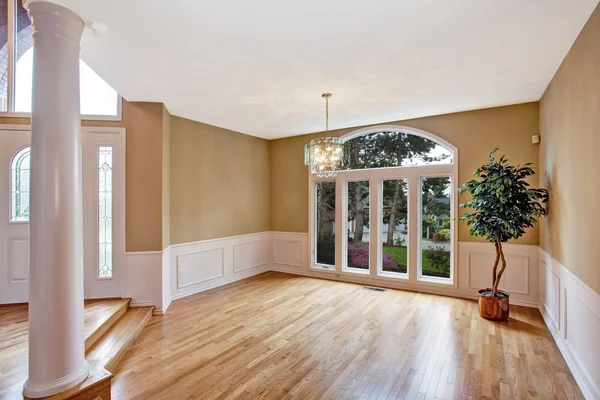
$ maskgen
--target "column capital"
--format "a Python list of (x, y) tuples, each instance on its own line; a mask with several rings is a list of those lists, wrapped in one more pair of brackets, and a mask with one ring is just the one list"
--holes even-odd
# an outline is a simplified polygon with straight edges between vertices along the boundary
[(75, 12), (68, 8), (50, 1), (42, 0), (25, 0), (23, 3), (26, 8), (31, 19), (35, 31), (34, 36), (38, 33), (49, 33), (57, 37), (65, 37), (70, 39), (79, 44), (83, 30), (85, 25), (83, 19)]

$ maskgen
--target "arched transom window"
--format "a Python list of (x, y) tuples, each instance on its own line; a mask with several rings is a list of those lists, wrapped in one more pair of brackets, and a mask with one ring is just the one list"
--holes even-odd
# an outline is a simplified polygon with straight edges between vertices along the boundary
[(10, 205), (11, 203), (10, 218), (11, 221), (29, 221), (29, 207), (30, 175), (30, 147), (25, 147), (15, 154), (11, 162), (11, 192)]
[(334, 179), (322, 179), (310, 174), (311, 234), (311, 268), (335, 271), (344, 274), (363, 274), (384, 278), (400, 278), (419, 282), (454, 284), (454, 249), (455, 245), (454, 224), (456, 148), (434, 135), (413, 128), (393, 126), (362, 129), (344, 136), (344, 158), (340, 173)]

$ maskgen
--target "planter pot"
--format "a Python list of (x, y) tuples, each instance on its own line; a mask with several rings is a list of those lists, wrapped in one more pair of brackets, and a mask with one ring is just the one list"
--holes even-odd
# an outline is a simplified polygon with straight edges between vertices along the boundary
[(478, 298), (480, 316), (487, 319), (498, 321), (506, 321), (509, 317), (509, 293), (498, 290), (496, 297), (492, 297), (492, 289), (488, 288), (486, 289), (479, 290), (479, 300)]

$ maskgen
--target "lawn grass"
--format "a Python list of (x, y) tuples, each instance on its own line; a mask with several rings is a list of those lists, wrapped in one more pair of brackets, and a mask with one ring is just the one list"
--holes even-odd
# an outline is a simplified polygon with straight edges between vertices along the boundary
[[(403, 265), (408, 265), (407, 256), (407, 247), (390, 247), (384, 246), (383, 249), (385, 253), (389, 254), (393, 257), (395, 261)], [(422, 266), (423, 270), (427, 271), (438, 272), (431, 267), (431, 263), (429, 259), (423, 255), (422, 260), (423, 265)]]

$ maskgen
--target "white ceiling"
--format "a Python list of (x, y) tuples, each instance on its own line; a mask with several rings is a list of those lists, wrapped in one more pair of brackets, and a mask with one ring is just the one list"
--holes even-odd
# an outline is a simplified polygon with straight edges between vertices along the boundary
[(84, 19), (105, 26), (105, 32), (95, 35), (87, 28), (82, 43), (82, 59), (129, 101), (162, 101), (172, 114), (264, 138), (276, 138), (324, 130), (324, 102), (320, 95), (327, 90), (333, 93), (330, 103), (330, 129), (349, 127), (538, 100), (599, 0), (271, 0), (176, 0), (55, 0), (79, 13)]

